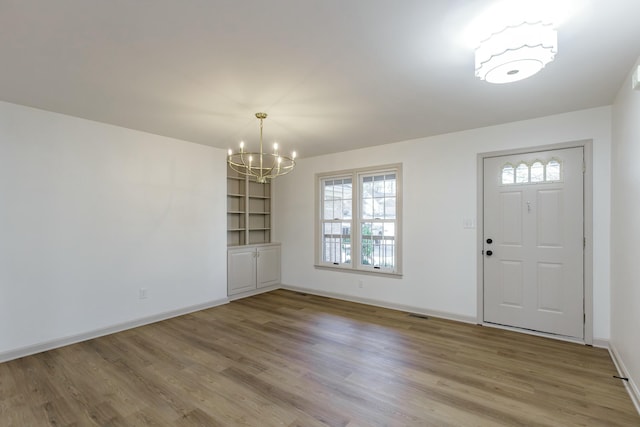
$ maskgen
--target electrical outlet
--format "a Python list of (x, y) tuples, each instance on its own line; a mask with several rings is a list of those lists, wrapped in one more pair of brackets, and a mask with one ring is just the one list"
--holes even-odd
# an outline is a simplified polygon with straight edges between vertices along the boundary
[(363, 288), (364, 287), (363, 280), (358, 280), (358, 286), (359, 288)]
[(146, 299), (147, 297), (147, 289), (145, 288), (140, 288), (139, 293), (139, 299)]

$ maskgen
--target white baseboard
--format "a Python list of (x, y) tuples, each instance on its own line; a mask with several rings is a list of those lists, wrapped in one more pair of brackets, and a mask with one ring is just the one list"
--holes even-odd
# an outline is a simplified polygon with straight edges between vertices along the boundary
[(153, 315), (121, 323), (108, 327), (82, 333), (24, 347), (0, 353), (0, 363), (38, 353), (69, 345), (137, 327), (198, 311), (214, 307), (225, 304), (229, 302), (228, 298), (221, 299), (160, 313)]
[(585, 341), (583, 339), (567, 336), (553, 334), (515, 327), (487, 322), (483, 322), (482, 325), (486, 327), (505, 330), (519, 333), (529, 335), (545, 338), (566, 342), (578, 344), (585, 345)]
[(282, 287), (279, 285), (273, 285), (256, 289), (237, 294), (228, 296), (229, 301), (232, 301), (252, 296), (272, 291)]
[(439, 318), (463, 322), (473, 324), (477, 324), (476, 318), (471, 316), (467, 316), (451, 313), (432, 310), (401, 304), (389, 303), (389, 302), (337, 293), (304, 288), (290, 285), (283, 285), (279, 286), (282, 289), (298, 292), (353, 302), (374, 306), (402, 311)]
[(635, 382), (633, 378), (631, 378), (622, 358), (614, 345), (611, 342), (608, 348), (613, 361), (616, 366), (619, 376), (629, 379), (627, 380), (629, 381), (621, 380), (628, 392), (635, 407), (640, 415), (640, 390), (638, 386)]
[(609, 350), (609, 340), (600, 338), (593, 338), (592, 346), (595, 347), (599, 348), (603, 348)]

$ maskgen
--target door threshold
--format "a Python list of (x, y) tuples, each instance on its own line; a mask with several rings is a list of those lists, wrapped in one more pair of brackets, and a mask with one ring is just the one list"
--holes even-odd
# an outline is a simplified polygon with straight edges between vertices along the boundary
[(584, 339), (556, 334), (543, 332), (538, 331), (525, 328), (522, 328), (511, 326), (494, 323), (483, 321), (481, 325), (484, 326), (516, 332), (536, 336), (553, 339), (561, 341), (569, 342), (578, 344), (587, 345)]

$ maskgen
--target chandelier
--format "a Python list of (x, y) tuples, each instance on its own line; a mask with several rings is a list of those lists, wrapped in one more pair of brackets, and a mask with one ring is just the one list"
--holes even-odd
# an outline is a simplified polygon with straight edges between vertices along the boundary
[(475, 70), (476, 76), (491, 83), (507, 83), (525, 79), (537, 73), (547, 64), (553, 60), (558, 50), (557, 33), (552, 23), (538, 22), (524, 22), (518, 25), (510, 26), (492, 34), (480, 43), (475, 52)]
[(244, 142), (240, 142), (240, 150), (234, 153), (232, 149), (229, 149), (227, 160), (229, 167), (240, 174), (254, 178), (259, 183), (266, 183), (270, 179), (286, 174), (292, 171), (295, 166), (296, 151), (292, 152), (291, 156), (284, 156), (279, 153), (277, 143), (273, 143), (273, 152), (263, 152), (263, 122), (267, 117), (267, 113), (259, 112), (254, 115), (259, 119), (260, 125), (260, 143), (259, 152), (246, 152)]

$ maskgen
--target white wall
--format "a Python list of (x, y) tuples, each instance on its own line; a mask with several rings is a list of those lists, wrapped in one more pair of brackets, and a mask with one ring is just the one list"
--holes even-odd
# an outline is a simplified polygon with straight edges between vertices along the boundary
[[(27, 348), (50, 342), (205, 303), (226, 300), (226, 215), (225, 152), (213, 148), (7, 103), (0, 103), (0, 360)], [(139, 299), (139, 288), (148, 289), (148, 299)]]
[[(439, 312), (459, 318), (475, 319), (477, 310), (476, 248), (476, 230), (462, 229), (463, 217), (476, 217), (477, 179), (477, 153), (590, 139), (594, 142), (594, 339), (609, 339), (609, 252), (611, 107), (598, 108), (375, 147), (300, 160), (294, 173), (275, 181), (274, 208), (275, 240), (282, 242), (283, 284), (328, 293), (337, 293), (347, 297), (415, 307), (428, 312)], [(314, 269), (314, 174), (321, 172), (391, 163), (402, 162), (404, 170), (404, 208), (403, 279), (397, 279)], [(364, 289), (357, 288), (357, 280), (364, 280)]]
[(611, 288), (611, 347), (625, 367), (625, 374), (630, 377), (632, 386), (635, 390), (636, 404), (640, 403), (640, 334), (638, 330), (640, 326), (640, 241), (640, 152), (640, 91), (632, 91), (629, 74), (622, 87), (613, 106), (612, 181), (612, 260), (611, 267), (612, 273)]

